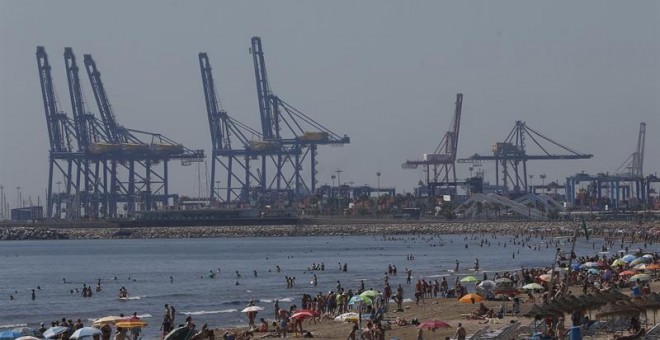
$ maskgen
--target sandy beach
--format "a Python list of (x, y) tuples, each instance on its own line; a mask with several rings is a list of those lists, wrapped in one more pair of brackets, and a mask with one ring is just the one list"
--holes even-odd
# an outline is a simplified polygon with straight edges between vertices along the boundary
[[(466, 330), (468, 336), (482, 330), (490, 331), (504, 328), (514, 323), (518, 324), (517, 330), (513, 331), (510, 338), (520, 338), (530, 334), (530, 326), (535, 320), (531, 317), (524, 317), (533, 304), (525, 299), (521, 306), (521, 313), (517, 317), (509, 314), (501, 319), (470, 320), (466, 316), (478, 309), (479, 304), (463, 303), (454, 298), (431, 298), (417, 305), (413, 302), (404, 303), (404, 312), (391, 311), (385, 314), (385, 320), (405, 319), (409, 322), (414, 318), (422, 322), (428, 320), (441, 320), (446, 322), (452, 327), (448, 328), (440, 328), (434, 331), (423, 330), (423, 339), (445, 339), (445, 337), (455, 338), (456, 329), (460, 322)], [(309, 330), (315, 338), (324, 339), (346, 339), (351, 331), (353, 323), (325, 320), (317, 323), (304, 322), (304, 331)], [(391, 329), (385, 331), (385, 339), (397, 338), (402, 340), (417, 339), (418, 329), (415, 325), (397, 326), (392, 322)], [(501, 305), (502, 301), (491, 301), (483, 300), (486, 307), (498, 310)], [(594, 338), (603, 339), (614, 339), (615, 334), (603, 332)], [(222, 334), (227, 331), (239, 332), (243, 330), (231, 329), (216, 329), (214, 334)], [(657, 292), (660, 288), (660, 281), (651, 282), (651, 290)], [(272, 321), (272, 311), (262, 311), (267, 316), (266, 321)], [(272, 337), (264, 334), (256, 333), (253, 338)], [(565, 318), (567, 327), (570, 327), (570, 315), (566, 314)], [(596, 318), (597, 310), (591, 310), (592, 319)], [(573, 287), (568, 289), (577, 293), (580, 287)], [(630, 295), (630, 289), (623, 289), (623, 293)], [(652, 324), (652, 312), (649, 312), (649, 319)], [(366, 327), (366, 321), (362, 321), (362, 328)], [(645, 328), (649, 329), (654, 325), (648, 324)], [(537, 293), (537, 303), (541, 304)], [(296, 337), (292, 333), (287, 337)], [(215, 339), (223, 339), (216, 335)], [(631, 334), (624, 331), (623, 335)], [(644, 322), (642, 318), (642, 327), (644, 327)], [(616, 336), (622, 335), (619, 331)]]

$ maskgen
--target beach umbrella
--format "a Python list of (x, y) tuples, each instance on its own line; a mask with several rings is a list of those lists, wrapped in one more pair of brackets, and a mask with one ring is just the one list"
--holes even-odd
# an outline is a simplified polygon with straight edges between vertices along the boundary
[(23, 335), (19, 332), (9, 331), (3, 331), (5, 332), (0, 332), (0, 340), (14, 340)]
[(621, 259), (627, 263), (629, 263), (636, 259), (637, 257), (631, 254), (630, 254), (623, 256)]
[(366, 290), (359, 295), (362, 296), (366, 296), (373, 299), (375, 297), (379, 295), (381, 295), (381, 293), (377, 291), (373, 290)]
[(471, 293), (465, 295), (459, 299), (459, 302), (466, 303), (473, 303), (482, 301), (483, 299), (482, 297), (476, 294)]
[(641, 263), (645, 263), (649, 261), (651, 261), (650, 260), (646, 258), (641, 257), (634, 260), (629, 263), (630, 266), (634, 266), (639, 264)]
[(633, 267), (633, 269), (638, 271), (641, 270), (645, 270), (647, 266), (646, 264), (642, 263), (640, 264), (638, 264)]
[(103, 333), (100, 329), (93, 327), (84, 327), (75, 331), (70, 337), (70, 339), (79, 339), (90, 338), (94, 336), (95, 335), (99, 335)]
[(595, 267), (599, 267), (599, 264), (596, 262), (587, 262), (583, 264), (582, 267), (591, 267), (591, 268)]
[(164, 340), (184, 340), (188, 338), (188, 334), (192, 331), (191, 330), (190, 328), (183, 326), (185, 327), (182, 327), (176, 328), (169, 332), (163, 339)]
[(57, 337), (59, 335), (68, 331), (68, 327), (56, 326), (48, 329), (42, 334), (44, 338), (48, 339), (51, 338)]
[(296, 319), (302, 319), (315, 316), (313, 315), (315, 314), (305, 311), (301, 311), (303, 312), (293, 313), (295, 314), (291, 315), (291, 318)]
[(475, 276), (467, 276), (460, 280), (460, 282), (465, 283), (471, 283), (479, 281)]
[(636, 273), (630, 270), (625, 270), (627, 271), (620, 272), (619, 275), (622, 276), (628, 276), (633, 275)]
[(253, 312), (263, 311), (264, 309), (263, 307), (257, 306), (249, 306), (245, 308), (240, 312), (244, 313)]
[(595, 268), (589, 268), (587, 272), (591, 274), (597, 274), (601, 271), (599, 269)]
[(320, 313), (318, 311), (310, 309), (298, 309), (293, 312), (295, 315), (295, 313), (299, 313), (304, 312), (312, 314), (312, 316), (320, 316)]
[(510, 279), (505, 277), (501, 277), (503, 278), (500, 278), (494, 281), (499, 284), (500, 283), (512, 283), (514, 282)]
[(355, 295), (349, 300), (349, 305), (353, 305), (359, 302), (362, 302), (368, 305), (371, 305), (372, 303), (372, 299), (367, 296), (363, 296)]
[(651, 276), (647, 274), (637, 274), (630, 277), (629, 282), (633, 282), (638, 280), (644, 282), (649, 281), (651, 280)]
[(33, 337), (35, 336), (31, 336), (27, 335), (29, 336), (22, 336), (18, 338), (14, 339), (17, 340), (42, 340), (41, 338)]
[(551, 275), (549, 274), (543, 274), (537, 277), (539, 278), (539, 279), (546, 282), (550, 282), (551, 280)]
[(354, 312), (349, 312), (351, 313), (345, 313), (338, 316), (334, 318), (335, 321), (342, 322), (357, 322), (359, 317), (359, 314)]
[(494, 288), (496, 286), (496, 282), (491, 280), (485, 280), (478, 284), (478, 286), (487, 290)]
[(614, 260), (611, 265), (612, 266), (622, 266), (628, 264), (625, 261), (625, 260), (619, 258), (619, 259)]
[(521, 288), (527, 290), (544, 289), (542, 288), (544, 287), (539, 284), (535, 283), (532, 283), (525, 285)]
[(93, 326), (101, 326), (105, 324), (112, 324), (118, 321), (125, 319), (127, 317), (113, 316), (107, 316), (94, 320), (93, 322)]
[(450, 328), (451, 326), (447, 323), (443, 321), (439, 320), (426, 320), (418, 325), (417, 328), (422, 329), (432, 330), (433, 331), (439, 328)]
[(650, 260), (654, 259), (654, 255), (652, 254), (646, 254), (642, 256), (643, 258), (652, 259)]
[(19, 333), (24, 336), (31, 336), (40, 335), (39, 333), (32, 328), (28, 327), (18, 327), (20, 328), (16, 328), (12, 329), (12, 332), (16, 332)]
[(125, 319), (115, 322), (115, 326), (117, 327), (126, 328), (133, 328), (144, 327), (148, 326), (147, 322), (143, 320), (136, 318), (132, 318), (128, 319)]
[(654, 263), (647, 265), (646, 268), (648, 270), (656, 270), (660, 269), (660, 264)]

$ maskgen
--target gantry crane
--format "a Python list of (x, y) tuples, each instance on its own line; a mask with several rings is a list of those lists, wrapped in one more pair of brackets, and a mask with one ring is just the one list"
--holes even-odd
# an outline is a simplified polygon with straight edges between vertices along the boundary
[[(116, 123), (98, 71), (90, 55), (85, 55), (85, 63), (102, 119), (98, 120), (86, 110), (75, 56), (71, 48), (65, 48), (64, 57), (73, 115), (73, 121), (64, 112), (58, 111), (50, 65), (44, 47), (38, 46), (36, 56), (50, 141), (47, 210), (47, 218), (59, 218), (62, 211), (66, 211), (66, 218), (75, 219), (83, 215), (92, 218), (117, 216), (117, 203), (124, 203), (129, 214), (138, 210), (150, 210), (158, 202), (166, 205), (171, 198), (176, 199), (176, 195), (168, 194), (168, 161), (176, 159), (187, 161), (201, 161), (204, 157), (203, 150), (190, 150), (160, 134), (123, 128)], [(65, 192), (59, 192), (61, 181), (65, 184)], [(162, 164), (162, 173), (154, 169), (157, 164)], [(58, 184), (58, 194), (53, 193), (53, 184)], [(148, 137), (149, 142), (144, 142), (136, 135)], [(54, 205), (58, 214), (52, 213)], [(59, 170), (56, 175), (55, 168)]]
[(644, 153), (645, 145), (645, 141), (646, 123), (641, 122), (638, 134), (636, 149), (619, 167), (614, 173), (620, 176), (628, 177), (633, 178), (640, 179), (644, 177), (643, 172)]
[[(262, 156), (261, 179), (261, 185), (264, 190), (292, 190), (297, 194), (307, 194), (316, 190), (316, 155), (318, 145), (332, 145), (339, 146), (350, 143), (350, 138), (346, 135), (340, 136), (312, 119), (274, 94), (269, 84), (266, 69), (264, 54), (260, 37), (252, 37), (250, 50), (253, 58), (263, 140), (258, 142), (267, 154)], [(267, 159), (271, 160), (275, 167), (275, 173), (268, 181), (267, 172)], [(304, 163), (309, 157), (309, 185), (303, 175)], [(289, 168), (290, 172), (286, 173)]]
[(452, 125), (451, 130), (447, 131), (433, 153), (429, 154), (424, 154), (422, 160), (408, 160), (402, 164), (402, 168), (407, 169), (417, 169), (420, 165), (425, 168), (426, 176), (426, 184), (428, 188), (428, 194), (433, 197), (437, 194), (435, 190), (439, 185), (445, 191), (441, 194), (455, 194), (456, 190), (456, 172), (455, 167), (459, 137), (461, 115), (462, 109), (463, 94), (459, 92), (456, 96), (455, 109), (452, 121)]
[[(218, 100), (210, 62), (207, 53), (203, 52), (198, 54), (200, 68), (212, 144), (212, 161), (210, 197), (211, 202), (219, 200), (225, 203), (236, 202), (245, 202), (249, 200), (251, 182), (259, 183), (260, 179), (251, 165), (251, 159), (258, 156), (260, 150), (249, 150), (250, 141), (248, 135), (256, 136), (261, 139), (261, 133), (234, 119), (222, 108)], [(220, 169), (215, 165), (217, 164), (226, 171), (226, 182), (224, 188), (216, 185), (216, 179)], [(236, 148), (231, 145), (234, 137), (241, 147)]]
[[(63, 203), (68, 218), (74, 218), (70, 215), (74, 212), (71, 205), (72, 199), (72, 192), (78, 192), (79, 188), (75, 181), (78, 164), (81, 155), (73, 150), (72, 139), (77, 138), (74, 125), (65, 112), (58, 109), (48, 56), (43, 46), (38, 46), (36, 56), (41, 88), (42, 97), (47, 125), (50, 146), (49, 155), (49, 169), (47, 195), (47, 217), (53, 216), (53, 205), (55, 205), (58, 212), (63, 210)], [(64, 184), (64, 192), (53, 193), (53, 184), (59, 185)]]
[[(93, 115), (85, 110), (84, 99), (79, 77), (79, 69), (77, 65), (75, 55), (71, 47), (66, 47), (64, 53), (65, 66), (74, 124), (76, 132), (78, 151), (84, 155), (88, 152), (91, 145), (98, 141), (99, 137), (98, 133), (99, 131), (97, 123)], [(99, 178), (100, 165), (100, 160), (87, 157), (82, 157), (77, 168), (76, 183), (76, 187), (80, 187), (82, 174), (82, 186), (77, 198), (80, 203), (81, 211), (90, 216), (96, 218), (99, 214), (98, 208), (100, 195), (102, 195), (103, 189), (100, 182), (94, 179)]]
[[(508, 185), (510, 181), (513, 185), (513, 193), (528, 192), (527, 171), (527, 161), (534, 160), (555, 160), (588, 159), (594, 156), (591, 154), (583, 154), (561, 144), (547, 137), (526, 125), (524, 121), (516, 121), (515, 125), (503, 142), (498, 142), (492, 147), (493, 156), (475, 154), (467, 159), (459, 159), (458, 162), (463, 163), (469, 163), (477, 161), (495, 161), (496, 167), (496, 186), (499, 186), (499, 167), (502, 166), (503, 190), (508, 193)], [(543, 154), (535, 155), (528, 154), (526, 148), (528, 139), (541, 150)], [(564, 154), (552, 153), (551, 147), (557, 149)], [(543, 145), (542, 142), (548, 143), (550, 145)], [(513, 172), (508, 171), (510, 166)]]
[[(96, 143), (90, 147), (89, 154), (93, 157), (102, 158), (106, 160), (104, 181), (110, 176), (110, 182), (108, 201), (111, 211), (116, 211), (116, 202), (126, 202), (129, 215), (137, 210), (151, 210), (156, 202), (167, 206), (170, 199), (176, 199), (176, 195), (169, 194), (169, 160), (181, 160), (185, 164), (192, 161), (199, 162), (204, 158), (203, 150), (191, 150), (158, 133), (126, 128), (117, 123), (115, 114), (112, 110), (100, 73), (91, 55), (85, 54), (84, 59), (87, 72), (101, 117), (101, 122), (106, 138), (102, 143)], [(125, 173), (126, 176), (118, 177), (118, 173)], [(160, 165), (161, 169), (156, 168)]]

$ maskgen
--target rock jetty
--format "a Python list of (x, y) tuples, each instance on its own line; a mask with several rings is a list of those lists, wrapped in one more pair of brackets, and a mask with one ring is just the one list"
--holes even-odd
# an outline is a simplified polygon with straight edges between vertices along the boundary
[[(69, 239), (144, 239), (167, 238), (211, 238), (234, 237), (272, 237), (372, 235), (376, 236), (408, 234), (459, 234), (480, 233), (521, 234), (540, 233), (550, 236), (569, 236), (574, 234), (577, 229), (581, 233), (580, 222), (424, 222), (411, 223), (404, 221), (395, 222), (353, 224), (315, 224), (236, 226), (199, 226), (177, 227), (146, 227), (124, 228), (102, 226), (98, 227), (69, 227), (61, 225), (54, 227), (36, 225), (24, 226), (0, 226), (0, 240), (46, 240)], [(600, 222), (587, 222), (591, 236), (613, 238), (630, 237), (649, 238), (653, 240), (660, 235), (660, 221), (653, 221), (642, 224), (630, 221)]]

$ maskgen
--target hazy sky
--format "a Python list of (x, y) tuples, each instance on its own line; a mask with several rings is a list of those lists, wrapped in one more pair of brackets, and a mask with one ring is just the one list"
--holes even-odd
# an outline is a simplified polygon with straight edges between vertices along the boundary
[[(321, 147), (319, 153), (319, 183), (330, 183), (333, 170), (342, 169), (342, 182), (376, 185), (376, 171), (382, 171), (381, 184), (409, 192), (423, 176), (420, 170), (401, 170), (401, 162), (431, 153), (450, 126), (456, 92), (464, 93), (458, 157), (490, 153), (491, 145), (505, 138), (517, 119), (577, 151), (596, 155), (590, 160), (529, 162), (529, 174), (547, 173), (546, 183), (582, 171), (592, 173), (613, 171), (634, 151), (640, 122), (647, 122), (645, 173), (656, 172), (660, 167), (657, 148), (660, 144), (660, 4), (656, 1), (369, 1), (23, 1), (0, 1), (0, 182), (8, 191), (8, 202), (14, 202), (18, 185), (25, 196), (43, 196), (47, 182), (48, 140), (35, 57), (36, 45), (44, 45), (50, 57), (60, 108), (71, 113), (62, 55), (65, 46), (73, 47), (81, 66), (84, 52), (94, 55), (119, 123), (127, 127), (159, 132), (193, 149), (211, 150), (197, 54), (202, 51), (208, 52), (223, 107), (238, 120), (260, 129), (252, 60), (248, 52), (251, 36), (261, 36), (271, 85), (276, 94), (340, 135), (349, 134), (352, 143), (342, 148)], [(194, 195), (197, 185), (197, 167), (172, 166), (172, 191)], [(81, 75), (89, 110), (98, 113), (85, 72)], [(486, 178), (494, 182), (494, 164), (485, 164)], [(468, 177), (467, 165), (459, 165), (459, 178)]]

